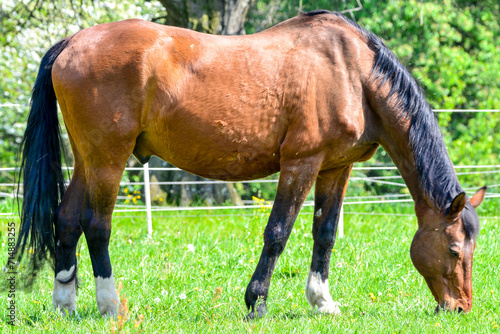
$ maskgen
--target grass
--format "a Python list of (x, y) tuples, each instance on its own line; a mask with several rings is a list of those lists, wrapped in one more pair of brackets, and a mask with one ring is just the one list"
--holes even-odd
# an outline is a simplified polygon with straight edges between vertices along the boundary
[[(127, 314), (117, 320), (100, 318), (96, 305), (93, 275), (87, 248), (83, 237), (78, 249), (80, 289), (76, 304), (80, 315), (77, 319), (63, 319), (53, 312), (51, 298), (53, 275), (47, 268), (41, 274), (32, 293), (18, 291), (16, 297), (17, 319), (16, 332), (93, 333), (125, 332), (130, 333), (268, 333), (441, 333), (445, 332), (476, 333), (500, 332), (500, 261), (497, 253), (500, 246), (499, 218), (484, 218), (475, 255), (473, 279), (474, 305), (470, 314), (433, 313), (435, 303), (424, 281), (411, 264), (409, 249), (416, 226), (412, 205), (351, 205), (345, 208), (345, 238), (337, 240), (331, 262), (330, 289), (333, 299), (340, 302), (342, 314), (338, 316), (326, 316), (314, 313), (304, 299), (304, 287), (312, 254), (311, 211), (306, 207), (298, 218), (287, 246), (278, 263), (271, 283), (267, 317), (250, 323), (243, 320), (247, 312), (244, 302), (244, 292), (258, 260), (262, 246), (262, 236), (268, 211), (237, 211), (202, 213), (183, 213), (155, 219), (153, 239), (146, 239), (146, 226), (144, 217), (122, 217), (115, 215), (110, 249), (115, 279), (121, 288), (122, 305), (128, 309)], [(488, 199), (479, 213), (483, 216), (499, 216), (498, 200)], [(1, 292), (2, 305), (0, 331), (9, 329), (6, 316), (7, 295)], [(0, 261), (6, 262), (6, 220), (1, 225), (2, 249)], [(381, 215), (387, 212), (401, 214), (397, 216)], [(347, 212), (364, 212), (370, 214), (351, 214)]]

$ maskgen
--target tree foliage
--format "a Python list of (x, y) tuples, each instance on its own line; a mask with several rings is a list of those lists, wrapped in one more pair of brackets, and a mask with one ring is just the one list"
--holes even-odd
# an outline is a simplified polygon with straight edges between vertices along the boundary
[[(413, 0), (409, 1), (364, 1), (364, 10), (359, 12), (359, 22), (374, 33), (381, 36), (422, 85), (431, 106), (437, 109), (500, 109), (500, 63), (494, 59), (500, 59), (500, 30), (498, 16), (500, 4), (496, 1), (445, 1), (441, 2)], [(438, 118), (453, 162), (460, 165), (494, 165), (498, 163), (500, 148), (500, 113), (439, 113)], [(480, 179), (468, 177), (472, 184), (480, 184)], [(385, 160), (379, 156), (379, 160)]]
[[(321, 8), (339, 11), (356, 8), (359, 1), (347, 0), (146, 0), (105, 1), (98, 0), (3, 0), (0, 4), (0, 46), (2, 50), (0, 57), (0, 105), (15, 105), (0, 107), (0, 166), (15, 166), (18, 146), (24, 129), (30, 94), (41, 57), (48, 48), (58, 40), (95, 24), (135, 17), (140, 17), (157, 22), (182, 26), (209, 33), (237, 34), (258, 32), (300, 12)], [(499, 25), (500, 3), (496, 0), (473, 1), (361, 0), (362, 9), (347, 15), (382, 38), (420, 82), (432, 107), (442, 109), (500, 109), (500, 29)], [(453, 162), (460, 164), (497, 164), (499, 159), (500, 125), (500, 113), (442, 113), (438, 116)], [(375, 160), (379, 163), (389, 163), (388, 157), (380, 149)]]

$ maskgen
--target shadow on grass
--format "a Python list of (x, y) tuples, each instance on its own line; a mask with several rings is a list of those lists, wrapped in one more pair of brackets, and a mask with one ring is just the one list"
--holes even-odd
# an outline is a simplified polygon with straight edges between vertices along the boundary
[[(308, 319), (316, 317), (321, 315), (312, 311), (303, 311), (297, 310), (299, 311), (290, 311), (278, 314), (273, 315), (267, 317), (271, 320), (274, 320), (287, 321), (291, 320)], [(332, 316), (330, 317), (334, 317), (336, 316)]]

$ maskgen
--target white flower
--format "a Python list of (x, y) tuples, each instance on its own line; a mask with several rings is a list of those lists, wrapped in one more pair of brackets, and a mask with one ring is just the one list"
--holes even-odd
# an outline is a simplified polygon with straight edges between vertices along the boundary
[(193, 244), (188, 244), (187, 247), (188, 251), (193, 252), (195, 251), (195, 248)]
[(187, 298), (187, 297), (185, 293), (181, 293), (179, 296), (179, 298), (183, 300)]
[(159, 297), (156, 297), (154, 300), (155, 303), (159, 303), (161, 301)]
[(162, 296), (166, 296), (168, 293), (166, 290), (162, 289), (161, 294)]

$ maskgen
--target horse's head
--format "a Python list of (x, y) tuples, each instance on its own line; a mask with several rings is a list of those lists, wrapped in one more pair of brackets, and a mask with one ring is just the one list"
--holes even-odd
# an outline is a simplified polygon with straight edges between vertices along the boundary
[(479, 227), (479, 220), (475, 208), (480, 205), (485, 196), (486, 186), (480, 190), (467, 201), (465, 193), (458, 194), (444, 213), (437, 213), (431, 210), (416, 210), (419, 217), (419, 228), (414, 237), (410, 250), (412, 262), (416, 268), (424, 277), (434, 297), (438, 303), (436, 313), (441, 309), (452, 311), (459, 311), (469, 312), (472, 306), (472, 285), (471, 281), (473, 254), (476, 244), (475, 237)]

